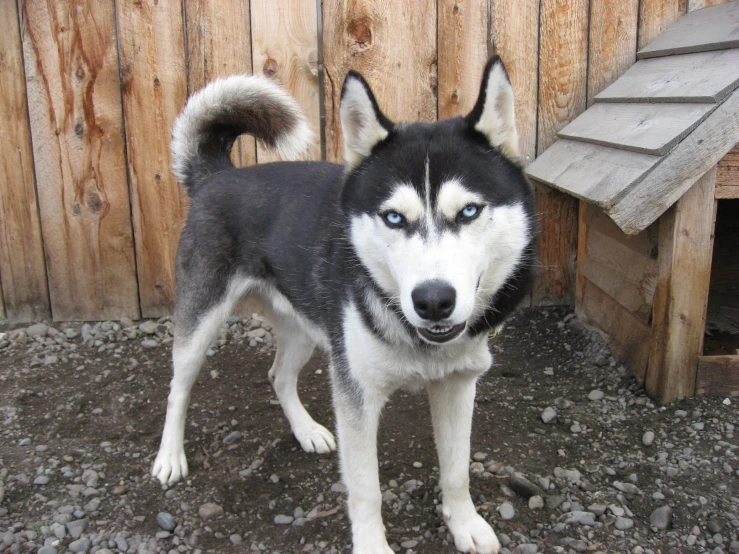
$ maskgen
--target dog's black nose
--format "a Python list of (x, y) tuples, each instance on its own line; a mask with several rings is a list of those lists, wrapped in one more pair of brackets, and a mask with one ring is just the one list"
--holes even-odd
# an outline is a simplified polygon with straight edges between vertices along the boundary
[(439, 321), (449, 317), (452, 313), (454, 309), (456, 300), (456, 291), (450, 284), (441, 280), (435, 279), (427, 281), (421, 283), (412, 291), (411, 295), (415, 311), (421, 318), (431, 321)]

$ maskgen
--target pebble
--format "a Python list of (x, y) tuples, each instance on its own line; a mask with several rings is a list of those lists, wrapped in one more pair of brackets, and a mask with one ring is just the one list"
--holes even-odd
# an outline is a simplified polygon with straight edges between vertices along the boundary
[(639, 490), (637, 486), (631, 483), (625, 483), (617, 481), (613, 481), (613, 487), (620, 491), (629, 494), (636, 494)]
[(43, 546), (38, 550), (37, 554), (57, 554), (57, 549), (53, 547), (49, 546)]
[(71, 536), (75, 539), (79, 539), (88, 526), (88, 519), (79, 519), (77, 520), (73, 520), (66, 524), (67, 530)]
[(157, 524), (165, 531), (173, 531), (176, 527), (176, 522), (173, 516), (166, 512), (159, 512), (156, 517)]
[(588, 399), (592, 401), (598, 401), (603, 399), (605, 395), (603, 391), (599, 390), (595, 389), (597, 390), (592, 390), (588, 395)]
[(554, 420), (557, 416), (556, 410), (552, 407), (546, 407), (541, 414), (541, 419), (545, 424), (550, 422)]
[(223, 444), (225, 445), (229, 445), (239, 440), (243, 437), (242, 433), (238, 431), (234, 431), (230, 433), (223, 439)]
[(530, 481), (521, 473), (516, 472), (511, 475), (509, 484), (510, 488), (518, 494), (526, 498), (529, 498), (536, 495), (543, 496), (544, 492), (536, 485)]
[(85, 552), (89, 549), (91, 545), (91, 541), (86, 538), (81, 538), (76, 540), (69, 544), (68, 548), (71, 552), (80, 553)]
[(48, 476), (44, 475), (40, 475), (34, 479), (33, 483), (37, 485), (45, 485), (49, 483), (50, 479)]
[(241, 535), (237, 534), (234, 534), (230, 535), (229, 540), (234, 544), (239, 544), (243, 542), (243, 539)]
[(651, 431), (646, 431), (643, 436), (642, 439), (642, 444), (645, 446), (650, 446), (654, 441), (655, 437), (655, 433)]
[(289, 515), (280, 514), (274, 517), (274, 523), (278, 525), (290, 525), (295, 519), (294, 517)]
[(672, 509), (669, 505), (665, 505), (658, 508), (653, 511), (650, 516), (650, 523), (656, 528), (661, 530), (665, 530), (669, 528), (671, 523), (672, 515)]
[(149, 349), (155, 348), (159, 346), (158, 342), (152, 339), (146, 339), (141, 342), (141, 346), (144, 348)]
[(512, 520), (515, 516), (515, 510), (512, 504), (508, 502), (503, 502), (497, 509), (500, 515), (503, 520)]
[(49, 328), (48, 326), (42, 323), (38, 323), (28, 327), (26, 330), (26, 334), (30, 337), (34, 337), (33, 338), (46, 336)]
[(217, 518), (221, 516), (224, 512), (223, 508), (219, 505), (214, 503), (205, 503), (199, 507), (198, 512), (200, 518), (204, 521), (209, 521)]
[(528, 543), (523, 543), (525, 544), (520, 544), (514, 549), (512, 554), (535, 554), (538, 552), (538, 548), (536, 544)]
[(541, 495), (535, 495), (530, 497), (528, 503), (529, 509), (534, 510), (538, 510), (544, 508), (544, 501)]
[(620, 516), (616, 518), (614, 526), (619, 530), (624, 530), (631, 529), (634, 525), (634, 521), (629, 518)]

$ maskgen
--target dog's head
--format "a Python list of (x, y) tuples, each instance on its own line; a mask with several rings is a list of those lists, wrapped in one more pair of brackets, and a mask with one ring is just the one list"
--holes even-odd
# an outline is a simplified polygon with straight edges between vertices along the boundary
[(381, 111), (368, 83), (356, 72), (349, 73), (343, 87), (340, 110), (347, 172), (341, 205), (350, 218), (351, 241), (360, 260), (383, 293), (397, 302), (404, 316), (424, 341), (434, 344), (447, 343), (461, 336), (467, 327), (485, 312), (495, 295), (525, 260), (524, 253), (532, 240), (532, 192), (518, 164), (518, 135), (515, 124), (513, 92), (502, 62), (496, 56), (486, 64), (478, 100), (469, 115), (432, 123), (394, 124)]

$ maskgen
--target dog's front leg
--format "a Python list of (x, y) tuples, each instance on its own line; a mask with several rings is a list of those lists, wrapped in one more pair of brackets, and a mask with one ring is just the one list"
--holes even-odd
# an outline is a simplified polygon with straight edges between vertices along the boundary
[(339, 385), (334, 390), (336, 408), (340, 458), (343, 480), (348, 492), (348, 506), (351, 522), (354, 554), (394, 554), (387, 544), (381, 513), (382, 504), (377, 453), (377, 432), (380, 413), (387, 399), (384, 395), (370, 391), (349, 390)]
[(440, 484), (442, 491), (443, 515), (454, 538), (456, 549), (473, 554), (498, 554), (499, 543), (495, 534), (489, 524), (477, 513), (469, 492), (469, 460), (471, 427), (477, 378), (476, 374), (455, 373), (443, 380), (430, 383), (427, 387), (440, 466)]

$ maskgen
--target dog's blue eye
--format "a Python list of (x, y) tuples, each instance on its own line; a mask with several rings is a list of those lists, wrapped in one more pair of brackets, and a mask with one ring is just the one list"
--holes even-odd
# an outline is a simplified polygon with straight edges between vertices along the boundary
[(403, 216), (396, 212), (391, 211), (384, 214), (384, 218), (387, 224), (392, 227), (399, 227), (403, 225), (404, 221)]
[(468, 219), (476, 216), (479, 212), (480, 208), (477, 206), (472, 204), (465, 207), (459, 214), (460, 217)]

